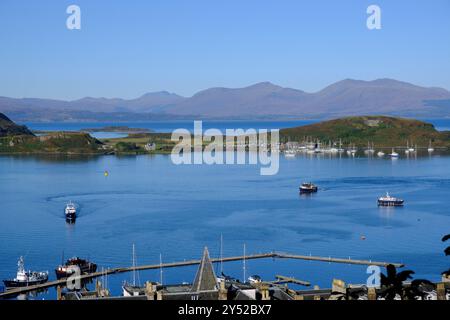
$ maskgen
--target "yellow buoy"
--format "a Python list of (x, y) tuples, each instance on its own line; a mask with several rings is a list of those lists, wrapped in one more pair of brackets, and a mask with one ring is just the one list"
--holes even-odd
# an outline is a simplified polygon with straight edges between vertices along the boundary
[(109, 176), (109, 172), (107, 171), (105, 171), (104, 174), (105, 177)]

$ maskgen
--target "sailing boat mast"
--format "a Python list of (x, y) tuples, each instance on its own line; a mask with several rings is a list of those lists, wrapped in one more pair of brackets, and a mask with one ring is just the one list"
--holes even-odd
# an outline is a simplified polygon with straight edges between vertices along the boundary
[(243, 283), (247, 282), (246, 281), (246, 245), (244, 242), (243, 251), (243, 278), (244, 276)]
[(220, 241), (220, 271), (222, 275), (223, 273), (223, 234), (221, 234)]
[(160, 283), (162, 286), (163, 282), (163, 276), (162, 261), (162, 255), (160, 252)]
[(132, 257), (133, 273), (133, 286), (136, 286), (136, 269), (135, 252), (135, 245), (133, 242), (132, 249)]

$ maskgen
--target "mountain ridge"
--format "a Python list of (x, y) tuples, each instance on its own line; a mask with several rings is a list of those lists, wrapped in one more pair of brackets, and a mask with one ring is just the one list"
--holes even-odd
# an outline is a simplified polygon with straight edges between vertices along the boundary
[(189, 97), (185, 97), (166, 91), (150, 92), (133, 99), (87, 97), (71, 101), (49, 99), (27, 98), (20, 99), (0, 97), (0, 112), (8, 113), (12, 117), (23, 121), (29, 118), (51, 120), (57, 117), (78, 120), (91, 117), (100, 119), (106, 115), (120, 119), (124, 118), (124, 114), (142, 114), (146, 118), (169, 118), (173, 117), (182, 118), (212, 119), (311, 118), (317, 119), (378, 113), (396, 116), (423, 117), (450, 117), (450, 107), (447, 102), (450, 98), (450, 92), (443, 88), (435, 87), (424, 87), (393, 79), (383, 78), (370, 81), (346, 79), (331, 84), (316, 92), (306, 92), (298, 89), (283, 87), (266, 81), (240, 88), (215, 87), (202, 90)]

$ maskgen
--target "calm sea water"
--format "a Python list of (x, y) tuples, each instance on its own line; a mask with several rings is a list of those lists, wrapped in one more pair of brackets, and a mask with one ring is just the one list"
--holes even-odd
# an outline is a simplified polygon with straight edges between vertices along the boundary
[[(193, 121), (187, 120), (182, 120), (178, 121), (161, 121), (139, 122), (122, 122), (118, 123), (112, 122), (98, 123), (100, 122), (86, 123), (74, 122), (76, 123), (64, 122), (47, 123), (37, 122), (23, 123), (33, 130), (54, 131), (66, 130), (71, 131), (76, 131), (88, 128), (101, 128), (107, 126), (126, 126), (132, 128), (141, 128), (150, 129), (156, 132), (168, 133), (179, 128), (184, 128), (193, 131)], [(224, 132), (228, 128), (238, 128), (247, 129), (251, 128), (260, 129), (279, 129), (288, 128), (306, 125), (318, 122), (317, 120), (303, 120), (281, 121), (237, 121), (233, 120), (227, 121), (209, 121), (203, 121), (203, 130), (214, 128), (218, 129)], [(427, 119), (426, 121), (434, 124), (437, 130), (443, 131), (450, 130), (450, 119)], [(98, 138), (113, 138), (127, 136), (122, 133), (100, 132), (96, 132), (91, 134)]]
[[(248, 254), (275, 250), (299, 254), (366, 259), (406, 263), (418, 276), (438, 281), (440, 272), (448, 269), (450, 261), (443, 254), (444, 245), (439, 239), (450, 231), (450, 212), (448, 208), (450, 193), (450, 156), (437, 155), (392, 161), (387, 159), (306, 157), (291, 159), (281, 158), (279, 175), (262, 177), (257, 166), (174, 166), (166, 155), (121, 157), (107, 156), (87, 158), (8, 156), (0, 156), (0, 279), (15, 277), (17, 257), (24, 254), (27, 269), (51, 271), (51, 280), (55, 278), (53, 270), (61, 261), (61, 255), (87, 257), (105, 268), (131, 265), (132, 243), (136, 244), (138, 264), (158, 264), (160, 252), (165, 262), (179, 261), (200, 257), (204, 246), (208, 246), (212, 257), (219, 257), (220, 235), (224, 235), (224, 256), (241, 255), (245, 242)], [(335, 277), (350, 283), (366, 283), (366, 267), (318, 262), (269, 259), (247, 262), (247, 275), (258, 274), (270, 281), (277, 273), (309, 281), (328, 288)], [(192, 282), (195, 275), (196, 267), (163, 270), (164, 283)], [(405, 208), (377, 208), (376, 199), (387, 191), (406, 200)], [(65, 204), (71, 200), (79, 206), (79, 217), (74, 226), (66, 224), (63, 213)], [(322, 189), (312, 197), (299, 197), (298, 186), (301, 181), (315, 181)], [(109, 276), (108, 285), (114, 294), (119, 294), (122, 281), (132, 279), (130, 274)], [(243, 279), (242, 262), (224, 264), (225, 273)], [(159, 280), (159, 270), (140, 272), (140, 281)], [(55, 298), (55, 291), (51, 289), (38, 298)], [(109, 170), (109, 177), (104, 176), (104, 170)]]
[[(66, 123), (62, 122), (50, 123), (43, 123), (39, 122), (35, 123), (23, 123), (33, 130), (54, 131), (66, 130), (71, 131), (76, 131), (88, 128), (102, 128), (108, 126), (126, 126), (132, 128), (143, 128), (152, 130), (156, 132), (165, 133), (169, 133), (179, 128), (187, 129), (193, 132), (193, 121), (183, 120), (178, 121), (161, 121), (139, 122), (122, 122), (118, 123), (110, 122), (101, 123), (97, 122), (91, 123)], [(227, 129), (237, 128), (246, 129), (252, 128), (259, 129), (278, 129), (294, 127), (310, 124), (316, 122), (312, 120), (274, 121), (234, 121), (203, 121), (203, 131), (211, 128), (220, 129), (223, 133)], [(95, 132), (90, 135), (100, 138), (112, 138), (123, 137), (127, 135), (119, 132)]]

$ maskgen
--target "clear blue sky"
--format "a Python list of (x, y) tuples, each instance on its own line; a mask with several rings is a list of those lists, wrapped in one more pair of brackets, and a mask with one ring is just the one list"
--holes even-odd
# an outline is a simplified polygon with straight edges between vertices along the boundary
[[(86, 96), (134, 98), (150, 91), (166, 90), (189, 96), (198, 91), (213, 86), (239, 87), (265, 81), (312, 92), (340, 79), (351, 78), (368, 80), (387, 77), (427, 86), (439, 86), (450, 90), (450, 0), (444, 0), (327, 0), (178, 0), (133, 0), (53, 0), (0, 0), (0, 96), (75, 99)], [(66, 30), (66, 7), (71, 4), (80, 5), (82, 13), (82, 29), (77, 31)], [(378, 4), (382, 10), (382, 30), (371, 31), (366, 28), (366, 10), (369, 4)]]

